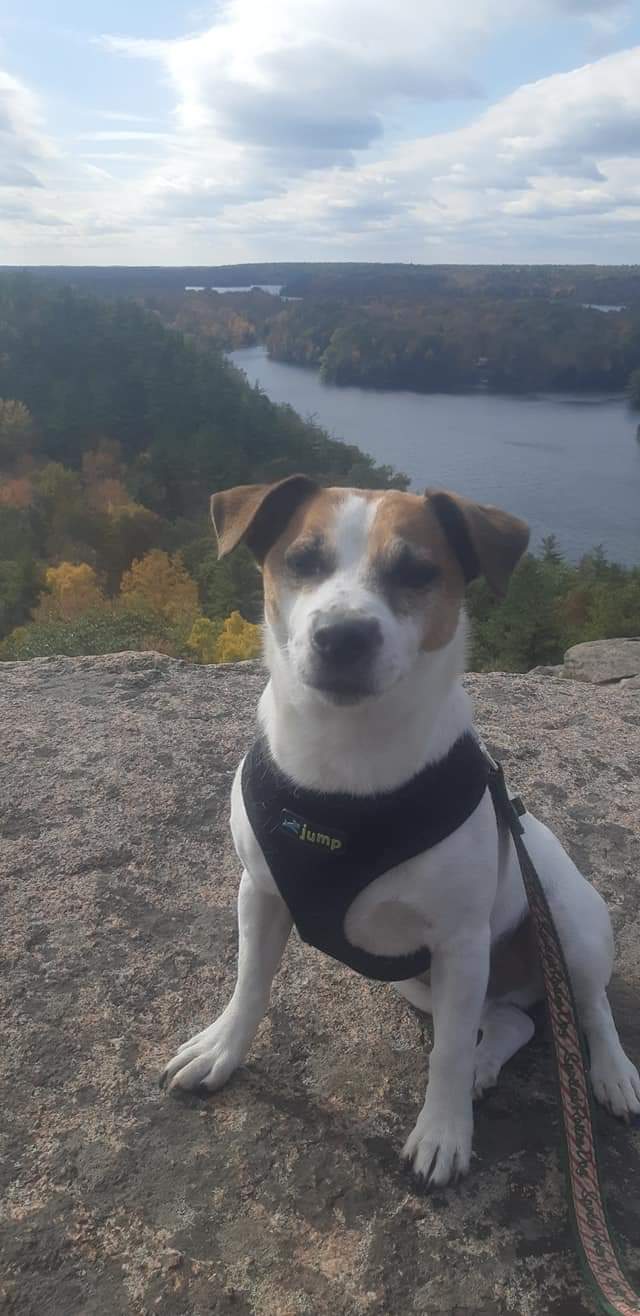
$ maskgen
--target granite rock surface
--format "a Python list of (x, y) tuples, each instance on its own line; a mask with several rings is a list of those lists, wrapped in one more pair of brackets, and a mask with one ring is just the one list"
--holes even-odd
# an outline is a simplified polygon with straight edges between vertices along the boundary
[[(157, 1089), (158, 1074), (179, 1043), (216, 1016), (232, 992), (236, 956), (235, 897), (239, 873), (228, 830), (228, 796), (235, 766), (252, 735), (255, 705), (265, 678), (259, 664), (199, 668), (152, 653), (0, 664), (0, 804), (2, 1079), (0, 1114), (0, 1307), (16, 1316), (409, 1316), (581, 1316), (596, 1311), (581, 1279), (567, 1216), (560, 1152), (560, 1124), (545, 1020), (532, 1043), (513, 1060), (477, 1112), (473, 1173), (459, 1188), (424, 1197), (400, 1164), (398, 1153), (423, 1100), (431, 1027), (389, 988), (362, 980), (291, 938), (272, 1001), (247, 1064), (215, 1097), (167, 1096)], [(481, 731), (531, 809), (552, 826), (610, 904), (619, 960), (611, 994), (624, 1044), (637, 1061), (640, 1056), (640, 712), (636, 691), (561, 679), (492, 674), (467, 677)], [(640, 1280), (640, 1133), (597, 1111), (610, 1213), (636, 1281)]]

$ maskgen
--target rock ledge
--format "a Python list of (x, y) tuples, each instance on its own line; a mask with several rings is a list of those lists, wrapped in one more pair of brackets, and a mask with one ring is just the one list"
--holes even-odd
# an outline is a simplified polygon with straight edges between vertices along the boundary
[[(259, 664), (199, 668), (152, 653), (0, 664), (2, 949), (4, 1099), (0, 1111), (0, 1293), (6, 1311), (23, 1316), (330, 1316), (396, 1316), (397, 1312), (475, 1316), (579, 1316), (596, 1311), (584, 1290), (567, 1223), (554, 1082), (545, 1030), (517, 1057), (478, 1111), (473, 1174), (459, 1189), (422, 1198), (400, 1166), (398, 1151), (423, 1099), (429, 1026), (384, 985), (367, 983), (291, 939), (267, 1019), (245, 1067), (217, 1097), (172, 1099), (157, 1091), (157, 1074), (178, 1043), (214, 1017), (227, 1000), (234, 980), (237, 867), (228, 832), (228, 794), (236, 762), (252, 734), (254, 710), (264, 676)], [(625, 688), (495, 674), (467, 677), (483, 734), (531, 808), (552, 826), (609, 901), (620, 951), (612, 995), (623, 1040), (636, 1059), (640, 1053), (640, 706)], [(640, 1134), (598, 1113), (612, 1221), (625, 1243), (629, 1265), (640, 1280)]]

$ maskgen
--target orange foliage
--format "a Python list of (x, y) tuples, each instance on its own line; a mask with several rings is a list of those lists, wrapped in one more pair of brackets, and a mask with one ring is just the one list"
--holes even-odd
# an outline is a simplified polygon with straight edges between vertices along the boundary
[(87, 486), (87, 496), (90, 507), (97, 512), (105, 512), (110, 514), (117, 510), (129, 505), (130, 499), (128, 492), (120, 479), (111, 477)]
[(27, 477), (6, 478), (0, 488), (0, 506), (19, 508), (25, 508), (31, 505), (33, 498), (33, 489), (31, 481)]

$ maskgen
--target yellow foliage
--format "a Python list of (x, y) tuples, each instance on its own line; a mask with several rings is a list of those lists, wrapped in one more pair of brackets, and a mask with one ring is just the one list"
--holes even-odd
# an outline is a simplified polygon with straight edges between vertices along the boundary
[(56, 620), (72, 620), (95, 608), (102, 606), (105, 602), (103, 593), (99, 587), (95, 570), (87, 563), (75, 564), (63, 561), (59, 566), (47, 568), (45, 577), (48, 593), (43, 596), (33, 614), (35, 621)]
[(223, 628), (217, 643), (215, 661), (225, 663), (245, 660), (258, 657), (261, 651), (261, 631), (260, 627), (245, 620), (238, 611), (234, 611), (224, 621)]
[(162, 616), (171, 623), (195, 621), (199, 611), (197, 586), (184, 567), (179, 553), (171, 557), (163, 550), (153, 549), (142, 558), (134, 561), (130, 569), (123, 574), (120, 590), (122, 599), (125, 605), (133, 608), (146, 607)]
[(203, 663), (215, 663), (219, 631), (219, 626), (206, 617), (202, 616), (196, 619), (186, 643), (188, 648), (192, 650), (198, 662)]

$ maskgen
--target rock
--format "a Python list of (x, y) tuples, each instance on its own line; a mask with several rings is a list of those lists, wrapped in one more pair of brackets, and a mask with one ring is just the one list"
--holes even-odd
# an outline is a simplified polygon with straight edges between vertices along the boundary
[[(166, 1096), (157, 1087), (158, 1074), (179, 1043), (221, 1011), (233, 987), (236, 955), (235, 900), (240, 870), (228, 836), (229, 790), (238, 759), (252, 735), (255, 705), (265, 677), (258, 663), (202, 668), (150, 653), (0, 664), (2, 957), (3, 1019), (0, 1190), (0, 1293), (15, 1316), (206, 1316), (387, 1316), (391, 1312), (585, 1316), (596, 1311), (583, 1283), (567, 1220), (554, 1074), (544, 1025), (478, 1108), (472, 1175), (457, 1189), (424, 1198), (401, 1166), (398, 1153), (423, 1100), (430, 1026), (386, 985), (366, 982), (291, 938), (266, 1019), (246, 1065), (222, 1092), (208, 1099)], [(619, 943), (612, 997), (623, 1042), (637, 1060), (640, 1053), (640, 710), (625, 690), (491, 673), (467, 677), (482, 733), (528, 805), (554, 829), (609, 902)], [(610, 1213), (631, 1267), (640, 1267), (640, 1146), (638, 1133), (597, 1112)]]
[(607, 684), (638, 676), (640, 672), (640, 637), (635, 638), (608, 639), (582, 643), (572, 647), (565, 653), (563, 675), (570, 679), (601, 684)]
[(528, 671), (527, 676), (538, 677), (546, 677), (550, 676), (559, 677), (563, 674), (563, 664), (555, 665), (540, 665)]

